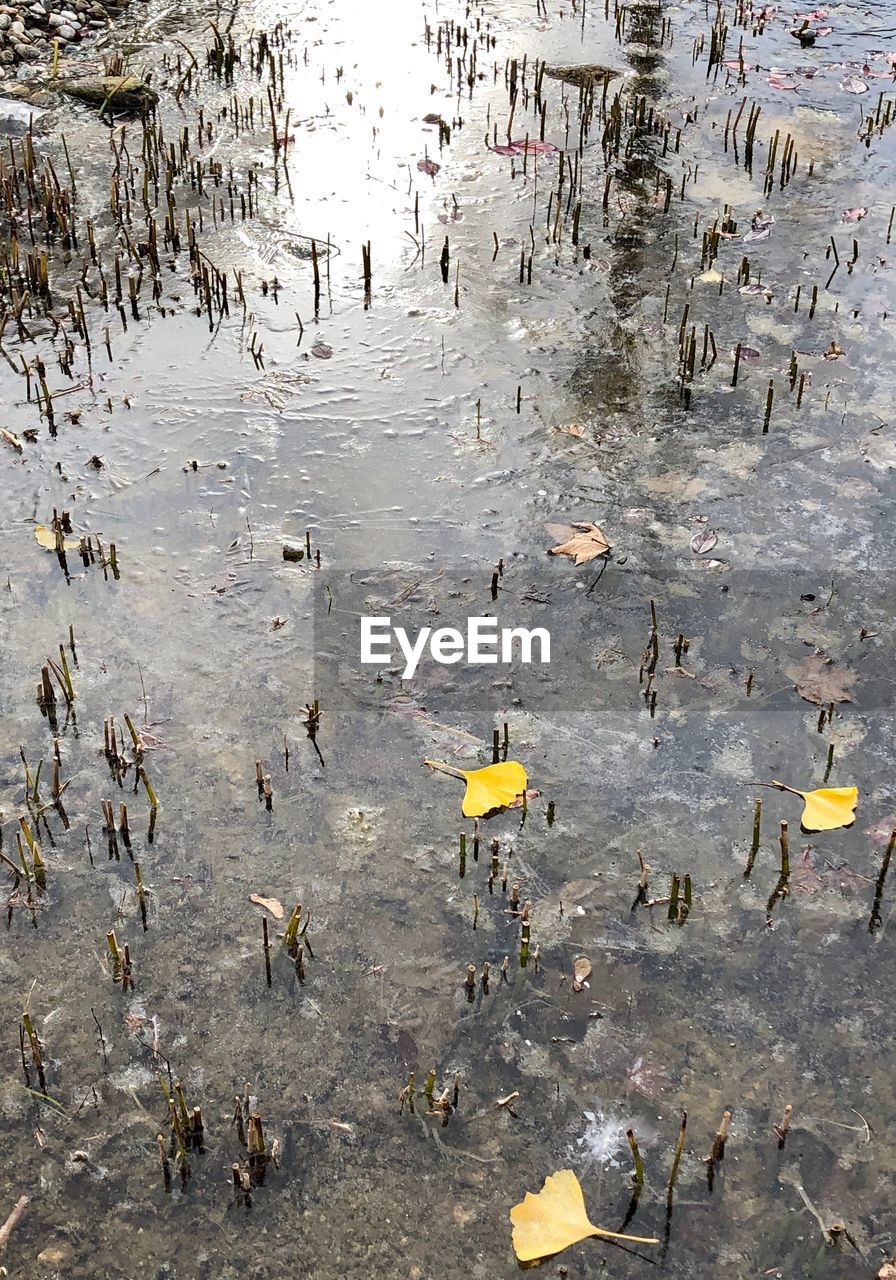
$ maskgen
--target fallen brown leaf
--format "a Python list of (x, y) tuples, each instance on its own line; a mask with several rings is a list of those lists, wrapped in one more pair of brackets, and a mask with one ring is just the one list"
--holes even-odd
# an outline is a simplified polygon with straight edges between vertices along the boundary
[[(530, 801), (540, 797), (541, 793), (539, 789), (529, 789), (525, 792), (527, 806)], [(509, 808), (522, 807), (523, 803), (522, 794), (506, 805)]]
[(856, 673), (848, 668), (836, 665), (831, 659), (823, 654), (815, 654), (802, 661), (788, 672), (794, 677), (796, 690), (802, 698), (818, 705), (827, 705), (833, 702), (845, 702), (852, 701), (852, 690), (857, 678)]
[(710, 529), (704, 529), (695, 534), (690, 541), (691, 550), (696, 554), (703, 554), (713, 548), (716, 544), (718, 540), (715, 531)]
[(279, 900), (272, 898), (267, 898), (256, 893), (249, 894), (250, 901), (268, 911), (278, 920), (284, 918), (284, 909)]
[(573, 990), (577, 992), (582, 990), (583, 986), (592, 972), (592, 965), (590, 961), (585, 955), (575, 956), (573, 968)]
[(572, 535), (564, 542), (550, 549), (548, 555), (566, 555), (574, 559), (576, 565), (588, 562), (609, 552), (612, 546), (601, 529), (592, 522), (574, 522), (572, 526)]
[(811, 848), (806, 848), (803, 853), (792, 875), (792, 881), (795, 886), (811, 895), (817, 893), (824, 883), (823, 877), (813, 866), (811, 860)]
[(23, 447), (20, 439), (12, 432), (6, 429), (0, 429), (0, 439), (2, 439), (19, 452), (21, 452)]

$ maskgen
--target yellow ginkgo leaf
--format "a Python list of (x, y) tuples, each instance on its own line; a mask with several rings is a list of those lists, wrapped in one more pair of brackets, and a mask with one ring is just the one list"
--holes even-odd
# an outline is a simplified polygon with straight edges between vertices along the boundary
[[(34, 531), (36, 539), (41, 546), (51, 551), (57, 550), (56, 535), (52, 530), (42, 525), (37, 525)], [(66, 550), (76, 549), (80, 544), (78, 539), (63, 539), (62, 547)]]
[(851, 826), (855, 820), (855, 812), (858, 796), (858, 787), (824, 788), (806, 792), (800, 791), (773, 779), (771, 785), (780, 790), (801, 796), (805, 802), (801, 820), (802, 828), (809, 833)]
[(514, 1206), (510, 1211), (513, 1245), (519, 1262), (528, 1263), (551, 1256), (589, 1237), (606, 1237), (646, 1244), (658, 1244), (658, 1239), (624, 1235), (595, 1227), (589, 1220), (580, 1183), (572, 1170), (565, 1169), (548, 1176), (541, 1191), (536, 1194), (527, 1192), (522, 1202)]
[(466, 817), (480, 817), (509, 806), (527, 790), (527, 775), (522, 765), (515, 761), (509, 761), (474, 770), (466, 771), (440, 761), (426, 760), (425, 764), (432, 768), (466, 780), (466, 790), (461, 810)]

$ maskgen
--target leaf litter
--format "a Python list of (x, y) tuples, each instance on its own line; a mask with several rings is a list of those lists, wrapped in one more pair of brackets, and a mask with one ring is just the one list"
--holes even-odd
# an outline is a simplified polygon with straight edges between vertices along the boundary
[(525, 769), (518, 761), (508, 761), (473, 770), (465, 770), (441, 761), (426, 759), (423, 763), (435, 771), (442, 772), (466, 781), (466, 788), (462, 805), (462, 812), (465, 817), (488, 817), (512, 806), (517, 799), (527, 793), (528, 780)]
[(573, 1170), (564, 1169), (548, 1176), (541, 1191), (537, 1193), (527, 1192), (523, 1201), (511, 1209), (510, 1216), (513, 1227), (513, 1244), (519, 1263), (529, 1263), (552, 1256), (589, 1237), (602, 1237), (644, 1244), (659, 1244), (658, 1238), (626, 1235), (594, 1226), (588, 1217), (581, 1185)]
[(817, 832), (837, 829), (851, 826), (854, 822), (858, 796), (858, 788), (854, 786), (837, 788), (822, 788), (806, 792), (801, 791), (779, 781), (773, 779), (771, 783), (760, 784), (802, 797), (804, 806), (801, 818), (802, 829), (807, 832)]
[(576, 565), (582, 564), (609, 553), (613, 545), (599, 527), (592, 522), (575, 522), (570, 526), (547, 524), (546, 529), (555, 536), (565, 540), (548, 550), (548, 555), (566, 555), (573, 559)]
[(278, 899), (265, 897), (257, 893), (253, 893), (248, 896), (250, 901), (268, 911), (274, 918), (279, 920), (284, 918), (284, 909), (281, 902)]
[(832, 703), (847, 702), (852, 701), (852, 692), (857, 679), (856, 673), (849, 668), (837, 665), (832, 659), (823, 654), (815, 654), (806, 658), (790, 671), (795, 681), (795, 689), (803, 699), (821, 706), (826, 706)]

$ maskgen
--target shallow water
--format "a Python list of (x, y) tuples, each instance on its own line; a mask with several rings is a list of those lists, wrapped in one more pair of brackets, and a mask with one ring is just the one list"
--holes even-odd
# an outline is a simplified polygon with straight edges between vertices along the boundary
[[(115, 126), (123, 217), (110, 211), (111, 133), (86, 107), (57, 105), (76, 173), (79, 250), (53, 244), (54, 310), (76, 345), (68, 377), (56, 360), (64, 337), (34, 311), (31, 342), (3, 330), (3, 425), (24, 441), (21, 453), (0, 440), (3, 545), (0, 776), (3, 853), (16, 859), (15, 826), (25, 810), (20, 744), (48, 799), (54, 732), (33, 698), (42, 663), (75, 628), (74, 715), (57, 708), (64, 810), (39, 816), (48, 890), (14, 905), (2, 953), (4, 1203), (34, 1198), (7, 1249), (9, 1275), (232, 1277), (514, 1276), (508, 1209), (557, 1168), (576, 1169), (594, 1222), (663, 1241), (631, 1251), (589, 1240), (546, 1266), (576, 1275), (870, 1277), (894, 1249), (889, 884), (871, 915), (883, 848), (893, 825), (891, 494), (891, 126), (864, 145), (861, 118), (893, 100), (889, 9), (832, 8), (814, 48), (802, 50), (779, 13), (757, 34), (728, 10), (725, 59), (745, 66), (706, 68), (714, 13), (692, 4), (605, 10), (516, 4), (356, 6), (241, 4), (229, 32), (243, 56), (229, 84), (207, 70), (206, 54), (231, 12), (141, 3), (115, 33), (136, 68), (154, 67), (166, 144), (175, 143), (179, 253), (161, 247), (165, 180), (146, 199), (159, 224), (160, 298), (146, 256), (137, 312), (115, 310), (112, 259), (146, 239), (142, 125)], [(390, 667), (377, 678), (358, 662), (357, 616), (382, 611), (410, 629), (495, 610), (503, 623), (550, 627), (551, 667)], [(483, 825), (477, 861), (458, 783), (423, 768), (424, 757), (485, 765), (503, 728), (539, 796)], [(520, 89), (510, 137), (540, 136), (534, 65), (602, 64), (620, 72), (596, 98), (581, 156), (579, 87), (545, 75), (540, 88), (553, 153), (504, 156), (512, 59)], [(204, 1116), (205, 1150), (166, 1194), (156, 1149), (169, 1070)], [(796, 798), (749, 785), (775, 777), (801, 788), (858, 784), (860, 808), (853, 828), (801, 837)], [(247, 1159), (230, 1116), (247, 1081), (281, 1157), (247, 1202), (231, 1185), (230, 1163)], [(311, 913), (304, 985), (278, 943), (267, 989), (256, 892)], [(119, 787), (103, 754), (103, 719), (128, 713), (144, 735), (144, 764), (160, 803), (151, 843), (147, 795), (129, 767)], [(119, 576), (69, 550), (64, 566), (33, 537), (57, 507), (117, 552)], [(816, 651), (856, 674), (828, 725), (793, 686)], [(84, 256), (91, 219), (110, 290), (109, 312), (86, 297), (90, 352), (66, 315)], [(552, 524), (594, 519), (614, 543), (606, 565), (548, 556)], [(278, 126), (292, 138), (274, 170), (265, 74), (251, 74), (248, 40), (283, 19), (273, 45)], [(187, 210), (204, 258), (228, 277), (229, 315), (208, 317), (191, 281)], [(45, 1047), (47, 1101), (24, 1088), (17, 1028), (26, 999)], [(133, 847), (110, 854), (100, 800), (128, 803)], [(54, 436), (20, 370), (41, 355), (56, 402)], [(136, 989), (125, 994), (109, 973), (106, 933), (130, 944)], [(446, 1128), (418, 1093), (429, 1071), (460, 1096)], [(532, 904), (532, 956), (520, 965), (520, 923), (506, 912), (513, 883)], [(693, 878), (692, 911), (681, 926), (666, 919), (671, 874)], [(688, 1135), (670, 1218), (665, 1186), (683, 1108)], [(725, 1158), (710, 1180), (705, 1160), (725, 1108), (733, 1112)], [(640, 1140), (647, 1178), (633, 1215), (628, 1126)], [(779, 899), (778, 822), (790, 820), (791, 878)], [(207, 169), (202, 191), (179, 160), (182, 129)], [(652, 599), (662, 657), (644, 697)], [(746, 879), (755, 796), (764, 800), (761, 849)], [(753, 101), (761, 105), (751, 173), (744, 166), (744, 130)], [(465, 966), (487, 960), (493, 977), (467, 1001)], [(704, 232), (722, 228), (727, 204), (738, 233), (703, 255)], [(633, 909), (642, 850), (656, 907)], [(851, 1238), (829, 1245), (798, 1187), (827, 1225), (842, 1220)], [(65, 177), (63, 149), (49, 131), (33, 141)], [(619, 153), (603, 156), (605, 116), (620, 112)], [(282, 559), (309, 532), (321, 566)], [(768, 238), (743, 242), (758, 209), (774, 217)], [(572, 991), (572, 958), (591, 958), (589, 987)], [(789, 182), (779, 183), (786, 133), (799, 152)], [(771, 295), (739, 291), (742, 258)], [(694, 326), (695, 359), (682, 378), (678, 346)], [(794, 1121), (782, 1150), (771, 1129), (790, 1102)], [(312, 743), (300, 712), (317, 698), (322, 720)], [(416, 1115), (398, 1108), (411, 1069), (418, 1087)], [(271, 775), (271, 809), (257, 795), (255, 760)], [(321, 247), (318, 315), (307, 238)], [(781, 133), (770, 194), (764, 190), (769, 140)], [(489, 883), (493, 834), (509, 881)], [(143, 931), (132, 856), (150, 892)], [(746, 98), (737, 150), (724, 128)], [(372, 287), (365, 297), (361, 244), (371, 241)], [(718, 539), (702, 556), (689, 543), (707, 529)]]

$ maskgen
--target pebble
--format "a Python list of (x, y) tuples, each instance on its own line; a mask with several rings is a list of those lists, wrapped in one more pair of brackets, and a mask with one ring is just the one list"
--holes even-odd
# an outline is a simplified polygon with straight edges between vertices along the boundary
[[(30, 4), (16, 5), (0, 2), (0, 80), (5, 80), (13, 73), (8, 70), (19, 64), (16, 79), (39, 73), (39, 68), (29, 67), (30, 63), (43, 63), (52, 55), (54, 41), (67, 45), (105, 28), (109, 20), (108, 8), (98, 0), (68, 0), (66, 5), (57, 0), (31, 0)], [(116, 13), (125, 5), (116, 3), (112, 7)]]

